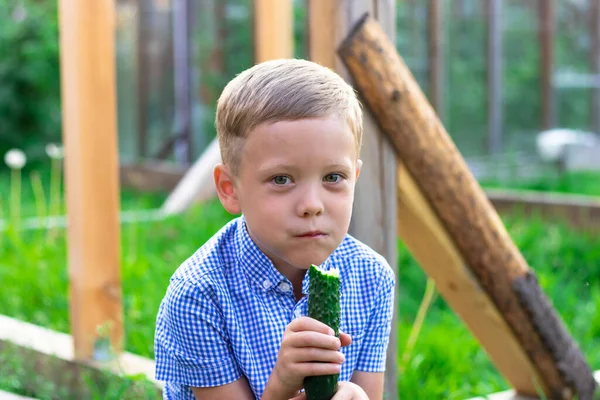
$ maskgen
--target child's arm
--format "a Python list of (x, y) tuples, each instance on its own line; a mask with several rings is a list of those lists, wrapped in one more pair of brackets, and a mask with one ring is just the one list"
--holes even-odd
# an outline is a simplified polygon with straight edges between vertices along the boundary
[(386, 266), (378, 277), (379, 287), (377, 295), (372, 303), (371, 311), (357, 364), (350, 381), (360, 386), (367, 394), (370, 400), (383, 399), (384, 375), (387, 355), (387, 351), (391, 330), (391, 326), (394, 308), (395, 278), (391, 269)]
[(201, 388), (193, 387), (192, 390), (196, 399), (197, 400), (228, 400), (232, 399), (243, 400), (255, 400), (254, 394), (252, 392), (246, 378), (243, 375), (241, 378), (231, 383), (222, 386)]
[(351, 382), (361, 387), (365, 392), (369, 399), (383, 399), (384, 372), (371, 372), (355, 371), (352, 376)]

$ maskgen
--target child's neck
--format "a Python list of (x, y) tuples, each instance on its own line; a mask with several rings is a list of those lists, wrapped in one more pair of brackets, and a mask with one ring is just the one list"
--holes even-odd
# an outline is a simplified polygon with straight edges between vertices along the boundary
[(296, 301), (298, 301), (303, 297), (302, 288), (302, 284), (305, 276), (308, 270), (298, 268), (290, 265), (285, 262), (283, 266), (281, 263), (274, 263), (276, 269), (290, 281), (292, 285)]

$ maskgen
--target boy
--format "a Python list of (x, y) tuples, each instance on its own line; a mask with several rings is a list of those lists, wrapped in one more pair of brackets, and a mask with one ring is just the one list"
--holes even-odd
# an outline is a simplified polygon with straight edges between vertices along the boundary
[[(305, 60), (275, 60), (256, 65), (240, 74), (225, 87), (217, 104), (216, 123), (222, 161), (214, 170), (214, 180), (220, 202), (229, 213), (242, 215), (229, 223), (180, 266), (173, 276), (158, 313), (155, 341), (157, 379), (166, 381), (165, 399), (275, 399), (304, 398), (303, 380), (306, 376), (340, 373), (339, 389), (334, 399), (382, 399), (383, 375), (392, 317), (395, 280), (391, 269), (383, 257), (347, 234), (351, 216), (355, 185), (362, 163), (359, 157), (362, 138), (362, 111), (353, 89), (340, 77), (330, 70)], [(341, 279), (341, 334), (338, 340), (329, 327), (307, 316), (308, 268), (312, 262), (326, 270), (338, 268)]]

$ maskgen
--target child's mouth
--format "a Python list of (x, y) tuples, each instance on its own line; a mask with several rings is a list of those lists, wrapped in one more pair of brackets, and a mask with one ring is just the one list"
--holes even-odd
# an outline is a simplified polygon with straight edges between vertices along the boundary
[(326, 234), (320, 231), (308, 231), (310, 232), (305, 232), (299, 235), (297, 235), (297, 237), (304, 238), (318, 238), (326, 236)]

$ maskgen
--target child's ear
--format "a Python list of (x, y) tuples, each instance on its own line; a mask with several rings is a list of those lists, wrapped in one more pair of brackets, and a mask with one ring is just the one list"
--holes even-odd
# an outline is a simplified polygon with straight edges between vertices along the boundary
[(356, 181), (357, 181), (360, 174), (361, 168), (363, 163), (361, 159), (358, 159), (356, 163), (355, 180)]
[(214, 182), (215, 184), (218, 197), (224, 208), (230, 213), (235, 215), (241, 213), (240, 203), (235, 189), (233, 176), (228, 166), (220, 163), (215, 166), (213, 173)]

